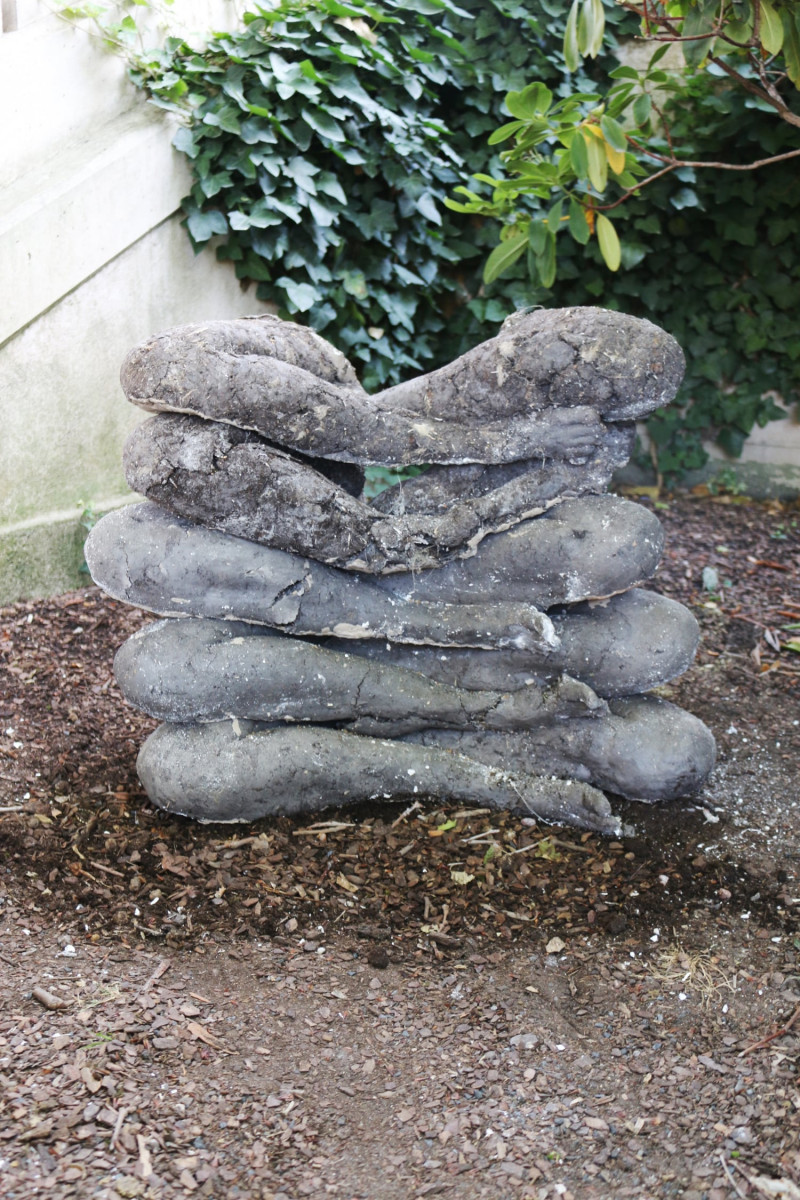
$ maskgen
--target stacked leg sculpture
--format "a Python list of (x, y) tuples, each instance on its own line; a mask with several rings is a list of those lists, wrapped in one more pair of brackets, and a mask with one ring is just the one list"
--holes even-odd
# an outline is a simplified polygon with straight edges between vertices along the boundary
[[(663, 545), (662, 527), (650, 511), (606, 492), (611, 477), (631, 454), (635, 420), (674, 398), (684, 362), (676, 342), (649, 322), (593, 308), (516, 313), (495, 337), (445, 367), (373, 396), (364, 393), (348, 360), (311, 330), (268, 316), (179, 328), (154, 337), (131, 352), (121, 374), (128, 400), (154, 413), (125, 444), (125, 476), (146, 501), (106, 516), (91, 532), (85, 553), (95, 581), (112, 596), (162, 617), (120, 648), (114, 671), (128, 701), (164, 722), (142, 746), (137, 768), (150, 799), (164, 809), (208, 821), (245, 821), (272, 814), (307, 812), (373, 798), (424, 796), (503, 808), (613, 834), (620, 829), (605, 792), (650, 802), (686, 796), (701, 788), (714, 763), (714, 739), (699, 720), (647, 692), (686, 670), (696, 651), (698, 627), (687, 609), (643, 587), (657, 568)], [(368, 501), (363, 496), (364, 468), (374, 464), (428, 468)]]

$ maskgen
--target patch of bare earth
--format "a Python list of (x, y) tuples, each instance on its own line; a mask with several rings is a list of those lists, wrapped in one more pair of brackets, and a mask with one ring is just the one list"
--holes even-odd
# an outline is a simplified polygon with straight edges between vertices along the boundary
[(0, 1191), (2, 1197), (328, 1197), (391, 1200), (409, 1197), (685, 1197), (690, 1200), (769, 1196), (796, 1200), (800, 1183), (800, 930), (799, 654), (791, 648), (800, 619), (798, 508), (681, 497), (658, 511), (667, 531), (668, 553), (654, 585), (694, 607), (705, 638), (694, 668), (661, 692), (705, 719), (717, 735), (721, 762), (702, 797), (668, 806), (621, 805), (627, 834), (619, 843), (489, 812), (364, 806), (308, 821), (269, 820), (238, 828), (193, 825), (153, 810), (135, 779), (135, 753), (152, 723), (123, 703), (110, 675), (113, 651), (146, 617), (90, 591), (9, 608), (0, 615)]

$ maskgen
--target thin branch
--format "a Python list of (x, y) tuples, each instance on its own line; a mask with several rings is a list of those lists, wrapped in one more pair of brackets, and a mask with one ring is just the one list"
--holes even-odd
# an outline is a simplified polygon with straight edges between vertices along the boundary
[(752, 170), (784, 160), (800, 156), (800, 148), (749, 164), (728, 164), (724, 163), (673, 159), (660, 155), (637, 144), (630, 139), (638, 150), (666, 163), (664, 168), (639, 182), (635, 188), (628, 189), (623, 195), (613, 202), (605, 205), (592, 205), (595, 211), (607, 212), (617, 208), (633, 196), (642, 188), (677, 169), (683, 167), (745, 171)]
[(646, 186), (683, 165), (688, 165), (676, 160), (657, 172), (638, 183), (636, 187), (628, 190), (619, 198), (615, 201), (606, 205), (591, 205), (596, 211), (609, 211), (616, 208), (636, 194), (640, 189)]
[(661, 162), (669, 164), (673, 169), (679, 167), (708, 168), (737, 171), (748, 171), (800, 156), (800, 148), (745, 164), (735, 164), (713, 161), (704, 161), (675, 159), (668, 156), (662, 155), (639, 144), (631, 138), (629, 139), (636, 149)]
[(737, 1057), (741, 1058), (745, 1055), (755, 1050), (767, 1047), (773, 1041), (784, 1036), (789, 1033), (800, 1015), (800, 1005), (795, 1008), (791, 1016), (781, 1028), (759, 1041), (747, 1047), (740, 1052)]
[(771, 95), (769, 91), (763, 89), (731, 67), (723, 59), (713, 55), (709, 55), (709, 61), (714, 63), (739, 85), (766, 102), (776, 109), (782, 119), (793, 125), (800, 126), (800, 117), (792, 111), (780, 97)]
[(651, 104), (657, 115), (664, 132), (671, 155), (675, 157), (674, 147), (670, 128), (665, 117), (662, 109), (650, 94)]

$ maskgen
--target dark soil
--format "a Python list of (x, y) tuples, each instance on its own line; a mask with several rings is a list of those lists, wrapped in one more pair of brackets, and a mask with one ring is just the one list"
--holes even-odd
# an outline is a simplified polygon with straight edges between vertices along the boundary
[(379, 806), (333, 811), (323, 821), (263, 821), (249, 827), (198, 826), (152, 809), (135, 776), (135, 751), (154, 723), (124, 704), (110, 675), (114, 650), (149, 617), (109, 600), (93, 589), (0, 612), (0, 972), (0, 1196), (107, 1196), (406, 1197), (443, 1193), (472, 1197), (800, 1197), (797, 1055), (800, 1044), (800, 787), (800, 586), (800, 508), (705, 495), (658, 502), (669, 549), (653, 586), (693, 606), (705, 635), (695, 666), (660, 692), (705, 719), (718, 739), (720, 764), (702, 797), (656, 808), (617, 801), (627, 832), (619, 843), (489, 812)]

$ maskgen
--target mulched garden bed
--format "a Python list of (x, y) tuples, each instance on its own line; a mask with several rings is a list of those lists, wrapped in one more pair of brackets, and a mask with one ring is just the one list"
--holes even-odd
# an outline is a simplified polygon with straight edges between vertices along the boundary
[[(135, 778), (135, 752), (154, 723), (123, 703), (110, 672), (115, 648), (150, 617), (109, 600), (94, 588), (0, 612), (0, 955), (11, 982), (0, 1003), (0, 1195), (101, 1195), (414, 1196), (441, 1191), (460, 1196), (786, 1196), (799, 1177), (797, 1099), (800, 810), (797, 768), (800, 746), (800, 507), (703, 494), (652, 500), (667, 534), (667, 553), (652, 586), (691, 606), (703, 626), (703, 645), (691, 671), (659, 692), (704, 718), (717, 736), (721, 760), (709, 789), (695, 800), (655, 808), (618, 802), (627, 834), (617, 842), (483, 810), (366, 805), (305, 820), (203, 827), (152, 809)], [(784, 1181), (784, 1191), (764, 1191), (766, 1177)], [(33, 993), (37, 985), (57, 1003), (51, 1008)]]

